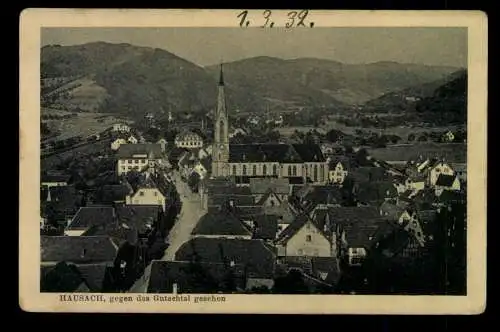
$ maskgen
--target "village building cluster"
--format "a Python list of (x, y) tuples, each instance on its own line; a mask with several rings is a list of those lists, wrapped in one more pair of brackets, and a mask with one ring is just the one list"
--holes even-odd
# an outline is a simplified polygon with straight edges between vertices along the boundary
[[(91, 193), (76, 189), (65, 174), (41, 174), (41, 228), (45, 228), (48, 220), (63, 225), (63, 234), (41, 236), (41, 291), (105, 292), (110, 291), (163, 293), (190, 292), (271, 292), (281, 287), (292, 273), (299, 273), (310, 292), (350, 292), (339, 286), (347, 276), (356, 275), (375, 254), (391, 261), (408, 262), (423, 257), (435, 244), (440, 212), (466, 202), (466, 167), (455, 168), (453, 164), (438, 158), (420, 158), (398, 167), (371, 157), (363, 149), (348, 151), (344, 148), (315, 144), (232, 144), (221, 68), (217, 108), (214, 114), (214, 144), (208, 144), (197, 133), (181, 132), (171, 146), (165, 139), (148, 143), (132, 127), (118, 124), (111, 129), (117, 135), (110, 148), (114, 151), (116, 183), (104, 185)], [(169, 232), (175, 224), (184, 222), (178, 215), (185, 197), (179, 196), (178, 185), (187, 185), (196, 201), (201, 216), (182, 245), (175, 252), (174, 259), (165, 259), (163, 252), (169, 244)], [(174, 180), (173, 172), (181, 177)]]

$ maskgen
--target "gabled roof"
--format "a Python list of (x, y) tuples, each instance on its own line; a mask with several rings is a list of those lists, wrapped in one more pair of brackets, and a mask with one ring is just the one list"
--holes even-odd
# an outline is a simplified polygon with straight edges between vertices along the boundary
[(307, 213), (308, 212), (315, 208), (317, 205), (324, 204), (340, 204), (342, 201), (342, 195), (341, 188), (338, 186), (327, 185), (329, 186), (314, 186), (312, 190), (305, 195), (302, 200), (301, 204)]
[(278, 217), (278, 223), (283, 223), (288, 224), (292, 223), (296, 216), (296, 214), (290, 206), (290, 204), (286, 202), (284, 202), (284, 203), (278, 206), (269, 206), (264, 207), (263, 212), (263, 214), (268, 215), (274, 215)]
[(252, 194), (262, 194), (268, 192), (269, 189), (272, 189), (276, 193), (281, 195), (290, 193), (289, 180), (286, 178), (278, 178), (274, 179), (264, 178), (251, 178), (249, 187)]
[(230, 144), (229, 151), (229, 163), (244, 162), (291, 162), (302, 162), (301, 157), (297, 153), (290, 145), (286, 144), (267, 143), (265, 144)]
[(240, 264), (244, 266), (248, 277), (261, 278), (273, 278), (275, 258), (275, 253), (261, 240), (232, 239), (208, 238), (197, 237), (183, 244), (175, 254), (176, 261), (187, 261), (198, 260), (207, 263), (224, 263), (228, 264), (232, 261), (236, 264)]
[(278, 201), (280, 205), (282, 203), (281, 199), (277, 196), (276, 195), (274, 191), (270, 187), (266, 193), (264, 193), (256, 204), (258, 206), (263, 206), (267, 199), (271, 196), (274, 196)]
[(440, 174), (436, 182), (436, 186), (443, 186), (448, 187), (452, 186), (456, 178), (456, 176), (452, 175)]
[(325, 158), (323, 154), (319, 145), (317, 144), (292, 144), (293, 147), (299, 155), (302, 161), (305, 162), (325, 162)]
[(86, 207), (81, 207), (73, 218), (70, 224), (68, 225), (67, 230), (82, 230), (87, 229), (91, 227), (96, 226), (111, 224), (115, 222), (114, 213), (113, 207), (109, 206), (88, 206)]
[(317, 228), (318, 232), (324, 236), (328, 240), (330, 240), (328, 235), (324, 233), (323, 229), (318, 225), (310, 218), (304, 214), (299, 214), (296, 218), (291, 224), (280, 233), (277, 239), (277, 243), (285, 243), (289, 240), (300, 230), (308, 223), (312, 225)]
[(275, 240), (278, 229), (278, 217), (275, 215), (261, 215), (254, 216), (254, 238), (256, 239), (271, 240)]
[(329, 166), (330, 170), (334, 170), (338, 163), (340, 163), (345, 168), (343, 169), (349, 168), (351, 164), (351, 161), (349, 157), (342, 155), (334, 155), (330, 157)]
[[(117, 151), (117, 159), (133, 159), (135, 155), (146, 155), (149, 159), (150, 153), (155, 158), (160, 158), (162, 154), (161, 144), (144, 143), (142, 144), (122, 144)], [(144, 156), (140, 158), (145, 158)]]
[(219, 235), (248, 236), (252, 234), (243, 224), (240, 220), (235, 214), (224, 211), (214, 211), (208, 213), (201, 217), (191, 234), (196, 235)]
[(328, 209), (328, 216), (331, 223), (336, 224), (341, 226), (371, 223), (372, 221), (376, 221), (381, 219), (379, 211), (377, 207), (370, 206), (368, 207), (332, 207)]
[(232, 276), (234, 281), (239, 288), (244, 288), (245, 283), (244, 276), (244, 267), (241, 265), (230, 266), (222, 263), (212, 263), (202, 262), (194, 264), (190, 262), (181, 261), (168, 261), (154, 260), (151, 264), (151, 271), (148, 282), (147, 293), (171, 293), (174, 284), (177, 284), (177, 291), (180, 293), (203, 293), (207, 291), (216, 292), (225, 288), (225, 284), (228, 274)]
[(60, 262), (62, 261), (74, 263), (86, 263), (113, 262), (116, 256), (118, 248), (114, 245), (109, 237), (105, 236), (41, 236), (41, 258), (42, 262)]

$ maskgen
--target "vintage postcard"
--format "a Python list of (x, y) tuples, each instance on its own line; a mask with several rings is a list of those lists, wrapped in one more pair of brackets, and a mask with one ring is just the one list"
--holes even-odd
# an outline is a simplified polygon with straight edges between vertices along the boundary
[(153, 10), (27, 9), (20, 15), (20, 308), (34, 312), (227, 313), (478, 314), (486, 308), (486, 178), (487, 16), (480, 11), (401, 11), (227, 10)]

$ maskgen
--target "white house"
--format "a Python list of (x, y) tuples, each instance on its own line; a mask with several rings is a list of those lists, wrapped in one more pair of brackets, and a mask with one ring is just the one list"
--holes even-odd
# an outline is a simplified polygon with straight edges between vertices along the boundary
[(111, 149), (114, 151), (118, 150), (121, 145), (123, 144), (127, 144), (127, 141), (124, 139), (122, 138), (118, 138), (112, 142), (111, 145)]
[(203, 140), (201, 136), (195, 133), (191, 132), (185, 132), (178, 134), (175, 138), (175, 146), (181, 148), (201, 148), (203, 145)]
[(281, 232), (278, 236), (277, 242), (278, 256), (284, 257), (289, 256), (327, 257), (334, 257), (334, 246), (331, 241), (329, 236), (324, 233), (310, 218), (302, 215), (296, 218), (293, 223)]
[(163, 211), (166, 211), (166, 207), (168, 196), (168, 185), (166, 181), (161, 180), (160, 176), (156, 176), (152, 175), (148, 171), (141, 179), (136, 185), (131, 194), (126, 196), (126, 205), (158, 205), (162, 207)]
[(447, 175), (451, 176), (455, 175), (455, 173), (451, 166), (446, 163), (442, 162), (444, 161), (440, 161), (436, 163), (429, 167), (428, 176), (428, 182), (431, 187), (434, 187), (440, 175)]
[(329, 180), (331, 183), (342, 184), (347, 176), (348, 172), (346, 166), (341, 161), (335, 162), (334, 162), (330, 164), (335, 168), (330, 168), (329, 173)]
[(114, 123), (112, 127), (112, 131), (117, 132), (130, 132), (131, 128), (127, 124), (121, 123)]
[(120, 175), (125, 174), (133, 170), (140, 172), (147, 168), (154, 169), (155, 165), (162, 164), (162, 155), (161, 146), (158, 144), (122, 144), (117, 151), (117, 174)]
[(128, 143), (133, 144), (137, 144), (139, 141), (135, 136), (131, 135), (127, 140)]
[(461, 189), (461, 185), (459, 179), (456, 175), (447, 175), (441, 174), (438, 178), (434, 187), (436, 195), (439, 196), (441, 195), (442, 191), (447, 190), (458, 191)]

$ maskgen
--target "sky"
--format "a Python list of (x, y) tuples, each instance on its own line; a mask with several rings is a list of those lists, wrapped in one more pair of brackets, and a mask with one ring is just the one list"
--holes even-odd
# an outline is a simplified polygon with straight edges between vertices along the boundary
[(350, 64), (369, 63), (380, 61), (394, 61), (402, 63), (413, 63), (462, 67), (467, 67), (467, 28), (401, 28), (397, 27), (385, 28), (347, 28), (341, 27), (285, 30), (284, 28), (263, 29), (259, 28), (186, 28), (43, 28), (41, 35), (42, 46), (50, 44), (73, 45), (99, 41), (114, 43), (128, 43), (133, 45), (159, 48), (164, 49), (198, 65), (204, 66), (233, 61), (256, 56), (269, 56), (287, 59), (306, 57), (328, 59)]

